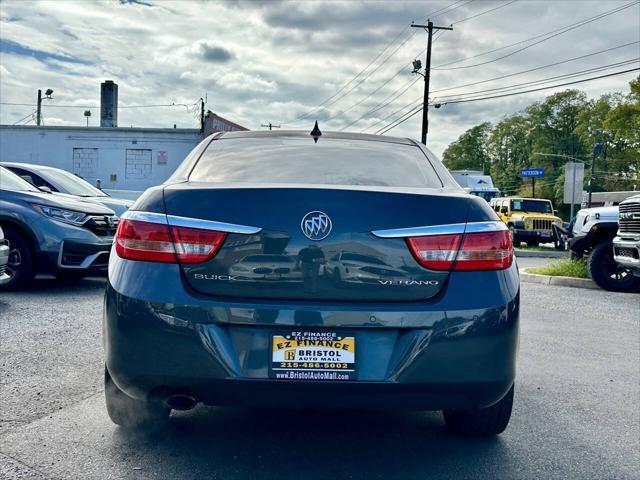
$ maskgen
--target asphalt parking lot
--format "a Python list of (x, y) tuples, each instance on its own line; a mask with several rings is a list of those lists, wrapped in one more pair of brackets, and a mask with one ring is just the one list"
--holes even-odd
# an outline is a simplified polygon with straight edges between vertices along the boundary
[(57, 479), (197, 479), (208, 478), (231, 479), (318, 479), (555, 478), (640, 479), (640, 296), (531, 284), (522, 284), (521, 339), (515, 408), (510, 426), (501, 437), (489, 439), (465, 439), (446, 433), (440, 413), (299, 412), (200, 407), (174, 416), (168, 429), (152, 435), (127, 433), (110, 422), (104, 409), (102, 385), (101, 313), (104, 279), (87, 279), (72, 287), (42, 278), (31, 292), (0, 293), (0, 478)]

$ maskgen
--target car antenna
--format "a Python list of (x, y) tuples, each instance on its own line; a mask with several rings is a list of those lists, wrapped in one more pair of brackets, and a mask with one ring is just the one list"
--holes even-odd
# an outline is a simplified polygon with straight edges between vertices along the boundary
[(311, 136), (313, 136), (315, 144), (318, 140), (322, 133), (319, 128), (317, 119), (315, 122), (315, 124), (313, 129), (310, 133)]

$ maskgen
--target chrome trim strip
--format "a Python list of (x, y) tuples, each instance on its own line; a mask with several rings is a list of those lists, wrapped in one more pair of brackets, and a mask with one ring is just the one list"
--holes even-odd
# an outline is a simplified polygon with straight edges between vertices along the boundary
[(247, 234), (255, 234), (260, 232), (262, 228), (200, 219), (156, 213), (139, 211), (134, 211), (128, 210), (123, 214), (121, 218), (135, 220), (144, 221), (152, 223), (167, 224), (175, 226), (213, 230), (230, 233)]
[(488, 221), (484, 222), (471, 222), (466, 225), (465, 233), (474, 233), (496, 231), (504, 231), (508, 230), (507, 226), (501, 221)]
[(452, 224), (404, 228), (396, 229), (371, 231), (372, 234), (380, 238), (401, 238), (419, 236), (454, 234), (462, 234), (464, 231), (465, 223), (458, 223), (456, 224)]
[(477, 222), (449, 224), (441, 225), (427, 226), (371, 231), (372, 234), (380, 238), (402, 238), (418, 236), (439, 235), (453, 234), (472, 233), (507, 230), (506, 225), (500, 221), (488, 221), (484, 222)]
[(260, 232), (263, 228), (256, 227), (233, 224), (221, 222), (206, 220), (184, 217), (171, 215), (167, 215), (167, 218), (170, 225), (175, 226), (187, 227), (214, 230), (231, 233), (246, 234), (255, 234)]
[(149, 212), (127, 210), (122, 214), (121, 219), (126, 219), (143, 221), (151, 223), (167, 224), (167, 217), (165, 214)]

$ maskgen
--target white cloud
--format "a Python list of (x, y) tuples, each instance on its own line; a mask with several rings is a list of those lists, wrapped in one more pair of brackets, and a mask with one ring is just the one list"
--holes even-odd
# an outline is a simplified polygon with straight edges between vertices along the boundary
[[(317, 117), (323, 129), (341, 129), (373, 108), (410, 81), (409, 64), (425, 47), (425, 33), (407, 28), (373, 65), (385, 60), (381, 68), (369, 75), (371, 68), (341, 92), (349, 94), (325, 105), (298, 123), (289, 122), (325, 101), (366, 66), (411, 20), (424, 21), (427, 14), (452, 4), (449, 0), (396, 2), (237, 2), (144, 1), (153, 6), (107, 2), (52, 1), (0, 3), (0, 36), (5, 52), (0, 55), (0, 102), (34, 103), (37, 88), (54, 88), (54, 99), (44, 105), (44, 115), (52, 121), (84, 125), (83, 106), (99, 104), (100, 82), (110, 78), (119, 84), (120, 105), (192, 103), (208, 94), (210, 109), (254, 129), (267, 121), (308, 129)], [(520, 1), (488, 14), (457, 24), (461, 20), (505, 2), (495, 0), (467, 3), (435, 17), (436, 24), (454, 24), (454, 31), (438, 36), (433, 49), (433, 66), (496, 48), (567, 25), (624, 4), (616, 1)], [(638, 5), (496, 62), (462, 70), (433, 70), (432, 90), (440, 90), (516, 72), (640, 39), (637, 25)], [(430, 146), (438, 154), (468, 127), (485, 120), (495, 121), (554, 91), (548, 91), (491, 101), (444, 106), (430, 113)], [(548, 77), (638, 57), (638, 45), (519, 76), (433, 94), (440, 95), (487, 89)], [(182, 106), (169, 108), (120, 109), (120, 125), (196, 127), (196, 118)], [(358, 132), (421, 96), (423, 84), (420, 80), (392, 103), (349, 127)], [(594, 97), (604, 92), (625, 90), (633, 73), (578, 86)], [(0, 123), (12, 123), (28, 114), (32, 106), (1, 106)], [(402, 136), (419, 137), (421, 119), (419, 114), (389, 133)], [(55, 104), (78, 105), (78, 109), (58, 108)], [(15, 43), (26, 49), (20, 52), (10, 49)], [(493, 59), (493, 54), (476, 60)], [(395, 115), (379, 124), (388, 124)]]

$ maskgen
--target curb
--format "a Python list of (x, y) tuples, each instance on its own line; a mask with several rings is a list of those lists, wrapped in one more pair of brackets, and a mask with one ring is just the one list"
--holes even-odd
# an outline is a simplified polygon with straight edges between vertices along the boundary
[(531, 251), (516, 249), (515, 250), (516, 257), (527, 258), (527, 257), (548, 258), (570, 258), (570, 252), (566, 251), (559, 251), (555, 250), (545, 251)]
[(528, 273), (526, 268), (520, 272), (520, 278), (521, 282), (532, 283), (555, 286), (562, 286), (578, 288), (593, 289), (601, 289), (590, 279), (577, 278), (561, 276), (553, 276)]

